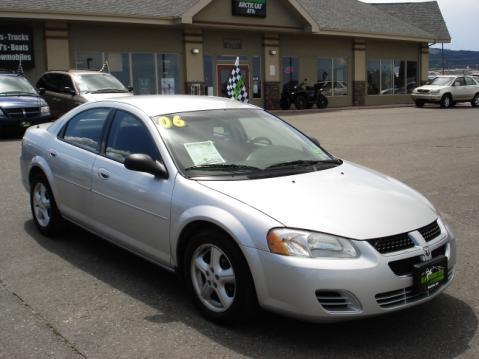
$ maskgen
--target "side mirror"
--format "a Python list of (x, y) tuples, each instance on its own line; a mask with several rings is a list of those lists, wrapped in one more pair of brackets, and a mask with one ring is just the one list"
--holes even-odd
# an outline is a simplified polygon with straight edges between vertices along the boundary
[(42, 87), (37, 89), (39, 94), (40, 95), (44, 95), (46, 91), (46, 89)]
[(129, 92), (133, 92), (134, 88), (133, 86), (128, 86), (127, 88)]
[(317, 138), (313, 137), (309, 137), (310, 140), (319, 147), (321, 146), (320, 143), (320, 142)]
[(76, 92), (73, 88), (69, 87), (64, 87), (63, 92), (64, 92), (73, 96), (76, 95)]
[(162, 163), (153, 160), (149, 155), (143, 154), (131, 154), (125, 159), (124, 163), (124, 167), (132, 171), (149, 173), (158, 178), (168, 179), (168, 175), (167, 171), (165, 167)]

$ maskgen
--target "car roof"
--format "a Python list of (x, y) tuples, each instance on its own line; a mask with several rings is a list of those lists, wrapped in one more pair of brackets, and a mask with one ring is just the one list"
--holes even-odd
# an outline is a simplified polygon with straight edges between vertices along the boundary
[(54, 73), (67, 74), (109, 74), (109, 73), (97, 71), (89, 70), (79, 70), (71, 69), (69, 70), (64, 71), (58, 70), (53, 70), (45, 72), (44, 74)]
[(182, 95), (142, 95), (140, 96), (133, 96), (110, 99), (96, 102), (98, 104), (106, 102), (115, 102), (127, 104), (137, 107), (151, 117), (168, 114), (183, 112), (188, 112), (212, 110), (239, 109), (261, 109), (258, 107), (227, 98), (217, 97)]

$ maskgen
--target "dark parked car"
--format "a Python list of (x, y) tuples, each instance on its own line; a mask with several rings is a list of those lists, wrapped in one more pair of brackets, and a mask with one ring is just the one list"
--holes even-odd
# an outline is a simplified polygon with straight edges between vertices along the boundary
[(84, 103), (116, 97), (131, 96), (132, 88), (127, 88), (117, 79), (109, 73), (94, 71), (87, 71), (71, 70), (69, 71), (51, 71), (43, 74), (37, 83), (37, 87), (40, 91), (44, 91), (44, 97), (49, 105), (54, 117), (59, 117), (75, 107)]
[(29, 126), (50, 121), (51, 116), (49, 107), (45, 101), (25, 77), (21, 74), (5, 72), (0, 72), (0, 129), (7, 127), (29, 127)]

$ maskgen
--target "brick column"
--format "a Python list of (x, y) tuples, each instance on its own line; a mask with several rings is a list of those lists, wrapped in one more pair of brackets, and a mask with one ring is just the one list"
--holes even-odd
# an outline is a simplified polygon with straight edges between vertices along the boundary
[(184, 37), (185, 59), (185, 94), (191, 94), (192, 86), (199, 85), (200, 89), (199, 94), (204, 95), (204, 74), (203, 55), (204, 57), (203, 48), (203, 35), (201, 29), (187, 28), (189, 29), (185, 29), (183, 39)]
[(265, 103), (264, 105), (266, 110), (275, 110), (280, 109), (281, 86), (281, 82), (265, 82), (264, 85), (264, 95)]
[(45, 26), (45, 42), (47, 70), (67, 70), (71, 68), (70, 60), (69, 33), (68, 24), (61, 22), (47, 22)]
[(279, 107), (281, 93), (280, 76), (280, 40), (278, 34), (265, 34), (263, 38), (264, 58), (264, 105), (267, 110), (280, 109), (280, 105)]
[(352, 86), (353, 102), (353, 106), (365, 106), (366, 90), (366, 41), (362, 39), (353, 39), (353, 56), (354, 62), (353, 77)]
[(429, 63), (429, 45), (426, 43), (422, 43), (424, 44), (421, 44), (419, 49), (420, 55), (420, 84), (423, 85), (428, 81)]

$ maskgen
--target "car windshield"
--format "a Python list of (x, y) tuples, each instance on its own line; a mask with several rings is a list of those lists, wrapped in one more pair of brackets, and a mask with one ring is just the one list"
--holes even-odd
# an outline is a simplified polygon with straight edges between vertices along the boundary
[(128, 92), (124, 85), (112, 75), (105, 73), (98, 73), (94, 74), (76, 74), (72, 76), (80, 93), (124, 93)]
[(260, 109), (228, 109), (191, 112), (154, 117), (153, 121), (159, 130), (179, 170), (187, 177), (213, 177), (220, 176), (256, 178), (272, 177), (298, 173), (315, 171), (329, 168), (341, 164), (340, 160), (335, 159), (304, 135), (283, 121)]
[(436, 77), (435, 79), (431, 81), (430, 85), (435, 86), (447, 86), (455, 80), (455, 77)]
[(33, 86), (29, 83), (27, 79), (21, 76), (0, 76), (0, 96), (5, 96), (28, 95), (32, 95), (37, 96), (37, 93)]

